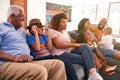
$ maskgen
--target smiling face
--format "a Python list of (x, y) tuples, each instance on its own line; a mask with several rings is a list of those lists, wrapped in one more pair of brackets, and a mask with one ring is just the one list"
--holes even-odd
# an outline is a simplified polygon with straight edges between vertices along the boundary
[(78, 25), (78, 32), (80, 32), (80, 31), (89, 29), (90, 25), (90, 20), (88, 18), (84, 18), (81, 20), (80, 21)]
[(102, 30), (103, 29), (104, 29), (107, 24), (107, 20), (108, 19), (105, 18), (101, 19), (98, 25), (98, 29)]
[(19, 14), (17, 15), (16, 16), (17, 20), (16, 18), (16, 27), (19, 27), (17, 28), (22, 27), (22, 23), (24, 20), (24, 15), (22, 10), (19, 10)]
[(85, 42), (92, 41), (92, 36), (90, 31), (89, 30), (86, 30), (85, 34), (84, 32), (84, 39), (87, 41)]
[(92, 41), (92, 35), (90, 31), (88, 30), (81, 30), (77, 36), (76, 39), (76, 43), (87, 43)]
[(36, 29), (38, 33), (38, 35), (42, 35), (44, 30), (44, 28), (43, 27), (39, 27), (39, 25)]
[(90, 26), (90, 20), (89, 20), (85, 22), (84, 26), (85, 30), (89, 30)]

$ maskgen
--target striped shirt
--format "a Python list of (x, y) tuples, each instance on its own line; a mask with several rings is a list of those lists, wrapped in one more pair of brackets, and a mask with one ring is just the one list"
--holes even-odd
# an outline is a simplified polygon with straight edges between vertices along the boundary
[(39, 41), (40, 39), (40, 50), (38, 51), (34, 50), (31, 46), (35, 41), (35, 37), (32, 35), (27, 36), (27, 42), (31, 50), (31, 53), (30, 54), (32, 55), (34, 59), (39, 59), (37, 58), (44, 57), (50, 55), (50, 53), (47, 47), (47, 43), (48, 39), (46, 35), (44, 34), (41, 36), (40, 37)]

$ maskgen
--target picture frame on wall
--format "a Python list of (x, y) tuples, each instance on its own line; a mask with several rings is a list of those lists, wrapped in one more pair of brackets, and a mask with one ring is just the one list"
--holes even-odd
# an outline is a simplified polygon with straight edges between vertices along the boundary
[(46, 21), (49, 22), (50, 22), (51, 19), (49, 19), (53, 17), (52, 16), (58, 13), (60, 13), (65, 12), (68, 16), (68, 22), (72, 21), (71, 20), (71, 14), (72, 6), (62, 5), (61, 4), (49, 3), (47, 1), (46, 6)]

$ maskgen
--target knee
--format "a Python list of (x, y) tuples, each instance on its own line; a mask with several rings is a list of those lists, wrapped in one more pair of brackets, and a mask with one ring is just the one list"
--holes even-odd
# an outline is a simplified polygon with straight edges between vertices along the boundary
[(43, 76), (47, 74), (47, 70), (44, 66), (38, 65), (36, 66), (39, 66), (34, 69), (34, 73), (37, 73), (43, 75)]
[(71, 61), (68, 59), (64, 58), (63, 57), (61, 61), (63, 61), (65, 65), (70, 64), (72, 65)]
[(29, 75), (34, 75), (32, 76), (36, 79), (42, 79), (47, 80), (48, 75), (47, 70), (44, 66), (38, 65), (34, 64), (36, 65), (31, 65), (29, 68)]
[(64, 65), (63, 61), (59, 60), (55, 60), (54, 64), (55, 62), (57, 65), (58, 66), (64, 67)]

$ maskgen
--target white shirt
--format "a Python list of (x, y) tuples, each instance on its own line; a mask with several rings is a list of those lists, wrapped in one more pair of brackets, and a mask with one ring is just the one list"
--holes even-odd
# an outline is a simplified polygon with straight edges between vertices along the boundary
[[(68, 33), (64, 30), (63, 29), (62, 33), (52, 29), (50, 31), (51, 40), (52, 39), (56, 37), (58, 38), (60, 42), (65, 43), (71, 43), (70, 37)], [(60, 49), (56, 48), (53, 44), (52, 54), (55, 55), (60, 55), (64, 53), (65, 52), (70, 52), (71, 50), (71, 48)]]
[(113, 37), (110, 35), (106, 35), (102, 36), (102, 37), (100, 42), (98, 42), (98, 46), (106, 49), (114, 49), (113, 41)]

